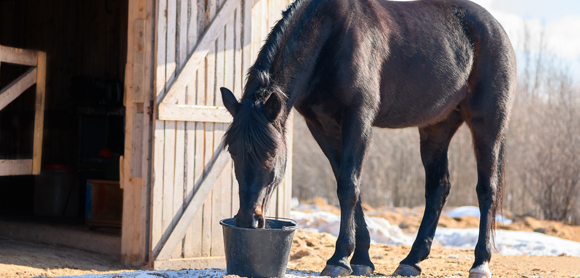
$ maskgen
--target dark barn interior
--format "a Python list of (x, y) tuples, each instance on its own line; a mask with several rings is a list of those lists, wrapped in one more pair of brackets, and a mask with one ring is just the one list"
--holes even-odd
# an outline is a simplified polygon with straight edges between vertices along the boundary
[[(128, 3), (124, 0), (95, 0), (87, 1), (65, 0), (41, 0), (0, 1), (0, 45), (18, 48), (43, 51), (47, 53), (46, 95), (41, 176), (0, 176), (0, 221), (53, 224), (86, 228), (90, 199), (87, 195), (89, 180), (119, 181), (119, 157), (124, 153), (124, 81), (127, 46), (127, 27)], [(0, 159), (23, 159), (32, 157), (35, 85), (0, 111)], [(2, 63), (0, 67), (0, 89), (5, 86), (28, 69), (24, 66)], [(116, 224), (104, 221), (91, 225), (91, 229), (120, 235), (120, 221)]]

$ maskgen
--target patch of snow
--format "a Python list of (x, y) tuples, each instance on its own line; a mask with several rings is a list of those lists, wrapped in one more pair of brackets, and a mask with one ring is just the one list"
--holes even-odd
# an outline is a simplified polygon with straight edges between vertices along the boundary
[[(564, 254), (571, 256), (580, 256), (580, 242), (571, 241), (539, 233), (531, 232), (513, 231), (497, 230), (495, 237), (495, 245), (499, 252), (504, 255), (523, 255), (546, 256), (556, 256)], [(463, 229), (437, 228), (434, 240), (445, 247), (454, 247), (464, 249), (474, 249), (478, 239), (479, 228)]]
[[(297, 211), (291, 211), (291, 218), (297, 221), (300, 228), (308, 230), (315, 230), (319, 232), (329, 233), (335, 236), (338, 236), (340, 228), (340, 217), (331, 213), (320, 211), (309, 213)], [(372, 241), (392, 245), (398, 245), (402, 244), (407, 245), (411, 245), (413, 241), (413, 238), (404, 234), (398, 225), (391, 225), (388, 220), (382, 218), (372, 217), (366, 217), (366, 221)]]
[[(495, 238), (496, 247), (502, 255), (519, 255), (556, 256), (564, 253), (570, 256), (580, 256), (580, 243), (538, 233), (532, 232), (511, 231), (497, 230)], [(366, 220), (370, 235), (373, 242), (389, 244), (390, 245), (412, 245), (415, 236), (411, 236), (405, 235), (397, 225), (392, 225), (386, 220), (382, 218), (372, 217), (367, 217)], [(340, 226), (340, 217), (331, 213), (321, 211), (317, 211), (309, 213), (297, 211), (291, 211), (291, 217), (297, 221), (300, 228), (308, 230), (329, 233), (338, 237)], [(474, 249), (478, 239), (479, 229), (475, 228), (471, 229), (460, 229), (442, 228), (437, 228), (434, 240), (443, 246), (449, 248)], [(463, 210), (468, 212), (471, 210)]]
[[(472, 206), (464, 206), (460, 207), (457, 207), (447, 214), (448, 217), (455, 218), (465, 216), (480, 217), (480, 212), (478, 207)], [(497, 216), (496, 214), (496, 222), (501, 223), (505, 225), (510, 225), (513, 221), (498, 214)]]
[[(157, 278), (161, 277), (168, 278), (220, 278), (228, 274), (225, 269), (212, 268), (210, 269), (192, 270), (194, 269), (174, 271), (173, 270), (159, 271), (143, 271), (143, 270), (131, 272), (125, 272), (109, 274), (90, 274), (75, 276), (61, 276), (59, 277), (76, 278)], [(287, 269), (285, 278), (310, 277), (319, 275), (319, 272), (308, 271)]]
[(291, 200), (291, 209), (293, 209), (299, 206), (300, 204), (299, 199), (296, 197), (292, 197)]

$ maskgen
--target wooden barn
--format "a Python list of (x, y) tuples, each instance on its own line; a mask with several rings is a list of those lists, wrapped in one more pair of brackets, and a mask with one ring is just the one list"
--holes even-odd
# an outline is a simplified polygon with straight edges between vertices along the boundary
[[(233, 216), (238, 208), (238, 188), (229, 154), (222, 150), (221, 140), (232, 118), (223, 107), (219, 87), (226, 86), (240, 97), (247, 72), (269, 31), (289, 4), (289, 0), (104, 0), (86, 1), (64, 0), (7, 0), (0, 3), (0, 236), (68, 246), (118, 256), (128, 266), (148, 266), (155, 269), (174, 269), (204, 267), (225, 267), (222, 232), (219, 220)], [(292, 164), (290, 156), (286, 177), (273, 196), (267, 216), (289, 216), (290, 209)], [(289, 128), (288, 140), (292, 140), (292, 128)]]

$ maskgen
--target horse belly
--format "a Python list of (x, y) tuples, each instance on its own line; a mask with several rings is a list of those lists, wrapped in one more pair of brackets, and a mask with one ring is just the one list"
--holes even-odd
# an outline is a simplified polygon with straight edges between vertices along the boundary
[[(426, 82), (421, 90), (413, 91), (409, 91), (403, 88), (397, 93), (385, 93), (390, 96), (386, 101), (384, 97), (374, 122), (374, 126), (386, 128), (400, 128), (420, 126), (425, 126), (436, 123), (445, 119), (450, 112), (457, 108), (461, 101), (465, 98), (467, 91), (467, 83), (463, 84), (457, 84), (451, 88), (435, 85), (429, 86), (430, 82)], [(421, 79), (417, 79), (419, 83)]]

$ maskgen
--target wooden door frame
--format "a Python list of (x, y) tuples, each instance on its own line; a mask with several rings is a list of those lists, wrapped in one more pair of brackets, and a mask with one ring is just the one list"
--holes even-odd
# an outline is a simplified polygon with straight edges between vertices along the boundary
[(33, 142), (33, 159), (0, 160), (0, 176), (19, 175), (39, 175), (41, 170), (42, 150), (42, 145), (44, 122), (45, 92), (46, 88), (46, 52), (14, 48), (0, 45), (0, 67), (2, 62), (28, 66), (33, 66), (23, 74), (0, 91), (0, 111), (30, 87), (36, 84), (35, 114)]
[(149, 261), (150, 231), (151, 163), (153, 111), (153, 70), (155, 66), (154, 61), (154, 19), (156, 0), (128, 0), (127, 62), (125, 72), (125, 91), (124, 104), (126, 108), (125, 113), (125, 142), (124, 155), (120, 160), (120, 183), (123, 190), (123, 213), (122, 228), (121, 259), (123, 264), (134, 267), (141, 267)]

